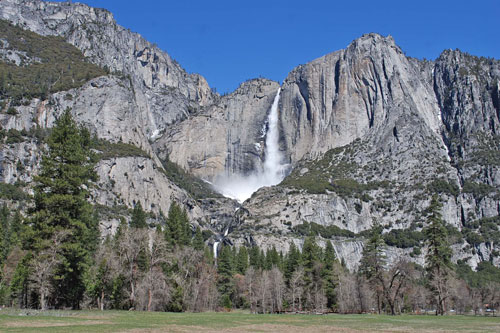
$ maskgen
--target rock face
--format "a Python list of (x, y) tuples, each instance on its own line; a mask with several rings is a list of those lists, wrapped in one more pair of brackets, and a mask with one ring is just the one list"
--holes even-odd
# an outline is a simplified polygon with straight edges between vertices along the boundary
[[(358, 233), (376, 224), (384, 225), (386, 230), (399, 229), (419, 231), (426, 221), (425, 210), (433, 193), (439, 194), (443, 203), (442, 215), (445, 221), (466, 235), (481, 232), (486, 243), (466, 243), (455, 247), (473, 267), (477, 262), (477, 255), (490, 258), (492, 252), (484, 244), (498, 248), (497, 237), (477, 229), (477, 224), (487, 225), (494, 220), (493, 233), (498, 234), (500, 206), (499, 175), (499, 108), (498, 89), (500, 63), (496, 60), (473, 57), (458, 51), (445, 51), (434, 63), (407, 58), (390, 37), (368, 34), (351, 43), (348, 48), (325, 56), (294, 69), (283, 83), (281, 104), (282, 147), (296, 170), (276, 189), (262, 189), (246, 204), (250, 217), (247, 222), (296, 237), (295, 226), (312, 222), (325, 227), (333, 226)], [(493, 262), (499, 263), (498, 257), (492, 258)]]
[(42, 35), (54, 35), (61, 36), (78, 48), (95, 63), (107, 67), (114, 73), (121, 73), (129, 79), (134, 89), (134, 98), (138, 101), (136, 111), (146, 123), (143, 129), (148, 136), (153, 136), (164, 130), (165, 126), (185, 117), (199, 106), (209, 105), (215, 97), (204, 78), (196, 74), (188, 74), (167, 54), (135, 33), (116, 24), (111, 13), (103, 9), (94, 8), (78, 3), (61, 3), (40, 1), (6, 0), (1, 3), (0, 18), (21, 26)]
[(419, 65), (407, 58), (391, 37), (385, 37), (375, 34), (368, 34), (351, 43), (347, 49), (332, 53), (297, 68), (292, 71), (283, 83), (281, 123), (283, 127), (283, 142), (292, 162), (296, 162), (306, 155), (316, 156), (332, 148), (343, 146), (352, 142), (356, 139), (375, 133), (385, 140), (387, 136), (392, 137), (392, 133), (380, 133), (388, 129), (391, 130), (405, 121), (415, 113), (430, 135), (439, 136), (440, 118), (440, 111), (431, 86), (424, 79), (420, 73)]
[[(112, 143), (129, 143), (141, 149), (145, 154), (107, 157), (96, 166), (100, 179), (98, 187), (93, 193), (94, 201), (109, 211), (103, 232), (114, 231), (118, 222), (115, 212), (139, 203), (151, 212), (167, 211), (173, 199), (183, 203), (194, 223), (219, 234), (230, 229), (229, 238), (235, 245), (253, 244), (287, 250), (291, 241), (301, 246), (304, 234), (315, 228), (320, 245), (332, 238), (338, 256), (354, 269), (361, 256), (363, 244), (362, 232), (379, 223), (387, 236), (396, 230), (419, 233), (426, 224), (426, 210), (433, 194), (438, 194), (443, 202), (442, 214), (453, 236), (454, 260), (466, 260), (472, 267), (482, 260), (490, 260), (499, 266), (500, 221), (500, 64), (498, 60), (474, 57), (459, 51), (445, 51), (435, 62), (415, 60), (406, 56), (391, 38), (369, 33), (354, 41), (345, 49), (324, 56), (292, 70), (282, 84), (279, 104), (280, 148), (294, 170), (279, 186), (261, 189), (242, 205), (211, 194), (201, 197), (194, 195), (183, 177), (175, 177), (165, 169), (167, 160), (173, 162), (186, 172), (209, 181), (222, 174), (250, 174), (264, 159), (267, 114), (279, 88), (278, 82), (262, 79), (248, 80), (230, 95), (222, 96), (213, 93), (202, 76), (185, 72), (173, 59), (140, 36), (116, 24), (111, 13), (79, 4), (18, 0), (2, 0), (0, 4), (0, 17), (42, 35), (59, 35), (82, 51), (92, 62), (109, 68), (111, 74), (90, 80), (79, 88), (53, 94), (46, 100), (34, 99), (17, 108), (17, 115), (0, 112), (0, 122), (3, 129), (24, 130), (23, 138), (5, 140), (0, 155), (1, 180), (8, 183), (31, 182), (38, 169), (42, 146), (37, 138), (35, 127), (50, 128), (59, 114), (69, 106), (76, 119), (100, 138)], [(387, 255), (388, 259), (411, 254), (415, 261), (422, 263), (425, 251), (412, 251), (418, 246), (395, 239)], [(0, 56), (16, 63), (21, 53), (8, 53), (3, 42)]]
[(217, 103), (205, 109), (186, 120), (170, 127), (168, 133), (156, 142), (154, 146), (162, 158), (167, 158), (199, 177), (212, 181), (215, 176), (227, 173), (247, 174), (256, 169), (264, 157), (264, 152), (267, 115), (279, 87), (278, 83), (263, 79), (256, 79), (245, 82), (234, 92), (221, 98)]

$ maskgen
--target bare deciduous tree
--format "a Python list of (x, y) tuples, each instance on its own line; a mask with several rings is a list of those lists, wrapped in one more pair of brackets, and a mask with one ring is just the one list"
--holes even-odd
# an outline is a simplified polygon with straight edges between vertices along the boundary
[[(140, 281), (138, 293), (141, 294), (141, 308), (145, 308), (147, 311), (158, 310), (165, 306), (168, 301), (169, 294), (169, 287), (167, 282), (167, 278), (164, 273), (161, 265), (168, 262), (169, 257), (167, 255), (168, 246), (163, 235), (157, 232), (150, 234), (147, 250), (146, 248), (147, 258), (147, 270)], [(146, 306), (143, 304), (146, 299)]]
[(252, 266), (247, 269), (245, 276), (245, 281), (247, 290), (247, 294), (248, 300), (250, 304), (250, 308), (252, 313), (257, 313), (258, 306), (259, 300), (259, 296), (258, 291), (260, 283), (261, 273)]
[(42, 310), (46, 310), (48, 307), (48, 297), (53, 289), (52, 280), (54, 274), (57, 267), (61, 262), (60, 251), (61, 245), (68, 233), (67, 231), (63, 231), (57, 232), (47, 242), (43, 248), (37, 253), (32, 262), (32, 273), (31, 278), (37, 287), (40, 299), (40, 306)]
[(267, 279), (269, 280), (269, 288), (268, 307), (272, 313), (279, 313), (283, 311), (282, 303), (285, 286), (283, 277), (283, 273), (275, 266), (269, 271), (266, 271), (267, 275), (268, 275)]
[(129, 286), (129, 291), (128, 289), (130, 306), (132, 308), (136, 308), (137, 292), (137, 287), (141, 277), (142, 273), (139, 268), (139, 260), (142, 252), (147, 250), (148, 244), (148, 231), (145, 229), (134, 229), (128, 228), (123, 230), (118, 241), (118, 255), (121, 272), (126, 279)]
[(292, 311), (301, 311), (303, 289), (304, 285), (304, 270), (302, 266), (299, 266), (293, 273), (290, 279), (289, 284), (289, 291), (291, 295)]

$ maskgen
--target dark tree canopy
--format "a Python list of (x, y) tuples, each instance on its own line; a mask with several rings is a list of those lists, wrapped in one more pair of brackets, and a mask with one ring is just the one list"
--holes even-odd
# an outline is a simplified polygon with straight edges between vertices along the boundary
[(83, 275), (89, 262), (90, 255), (98, 241), (98, 231), (97, 220), (92, 213), (92, 207), (88, 201), (90, 187), (97, 176), (93, 169), (95, 161), (90, 148), (90, 135), (88, 130), (77, 125), (73, 119), (68, 108), (56, 122), (47, 142), (49, 148), (47, 154), (42, 158), (40, 175), (35, 178), (36, 184), (34, 191), (35, 206), (31, 212), (29, 222), (32, 228), (27, 248), (36, 254), (51, 246), (51, 240), (56, 233), (64, 232), (66, 235), (62, 242), (60, 252), (62, 259), (56, 276), (58, 293), (56, 306), (70, 306), (74, 308), (78, 307), (84, 293)]

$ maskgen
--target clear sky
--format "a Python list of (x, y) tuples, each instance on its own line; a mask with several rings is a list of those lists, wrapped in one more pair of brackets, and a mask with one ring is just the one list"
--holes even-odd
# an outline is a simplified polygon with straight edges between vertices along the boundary
[(416, 1), (398, 0), (343, 1), (295, 0), (250, 0), (246, 1), (188, 0), (142, 0), (138, 1), (116, 0), (81, 0), (80, 2), (110, 10), (119, 24), (140, 34), (167, 52), (189, 72), (200, 73), (220, 93), (233, 91), (243, 81), (260, 76), (281, 82), (294, 67), (336, 50), (344, 48), (353, 40), (365, 33), (376, 32), (385, 35), (392, 35), (408, 56), (419, 58), (436, 59), (444, 49), (457, 48), (472, 54), (500, 59), (500, 0), (420, 0)]

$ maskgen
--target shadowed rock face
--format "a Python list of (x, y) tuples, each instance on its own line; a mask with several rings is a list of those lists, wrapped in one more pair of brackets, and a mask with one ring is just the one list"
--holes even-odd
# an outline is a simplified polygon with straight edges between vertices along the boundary
[[(292, 240), (300, 246), (302, 237), (296, 229), (305, 222), (359, 233), (378, 223), (387, 228), (420, 231), (426, 221), (425, 212), (433, 193), (439, 193), (444, 203), (442, 214), (445, 220), (460, 231), (481, 220), (500, 214), (500, 64), (498, 60), (473, 57), (459, 51), (445, 51), (435, 62), (407, 58), (391, 37), (369, 34), (354, 41), (345, 49), (324, 56), (292, 70), (283, 82), (279, 104), (280, 148), (294, 169), (281, 185), (260, 190), (247, 200), (237, 215), (235, 201), (217, 198), (195, 200), (164, 174), (160, 159), (173, 161), (189, 173), (211, 181), (219, 174), (250, 174), (264, 160), (266, 118), (280, 84), (261, 78), (247, 81), (231, 94), (222, 97), (213, 93), (203, 77), (187, 73), (167, 54), (138, 35), (116, 24), (111, 13), (79, 4), (13, 0), (2, 0), (0, 4), (0, 17), (43, 35), (59, 35), (78, 48), (95, 63), (109, 68), (112, 74), (91, 80), (80, 88), (54, 94), (46, 101), (35, 100), (18, 108), (16, 116), (0, 113), (2, 128), (30, 129), (36, 126), (51, 127), (55, 119), (65, 108), (70, 107), (76, 119), (88, 126), (100, 137), (112, 142), (132, 143), (151, 156), (130, 156), (103, 160), (97, 167), (101, 182), (94, 195), (98, 204), (131, 206), (139, 200), (147, 210), (167, 210), (172, 199), (185, 203), (192, 220), (216, 231), (230, 229), (229, 239), (238, 245), (246, 242), (286, 250)], [(10, 144), (1, 155), (0, 177), (4, 182), (30, 181), (37, 172), (41, 150), (36, 141)], [(480, 260), (491, 260), (498, 265), (499, 243), (489, 239), (479, 244), (469, 244), (461, 238), (454, 245), (454, 259), (466, 259), (473, 267)], [(354, 268), (362, 252), (362, 239), (356, 237), (334, 236), (336, 253)], [(410, 254), (411, 249), (393, 249), (389, 258)], [(25, 165), (24, 172), (15, 167), (21, 159)], [(413, 259), (422, 262), (423, 254)]]

